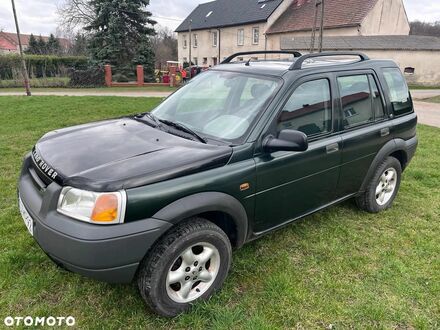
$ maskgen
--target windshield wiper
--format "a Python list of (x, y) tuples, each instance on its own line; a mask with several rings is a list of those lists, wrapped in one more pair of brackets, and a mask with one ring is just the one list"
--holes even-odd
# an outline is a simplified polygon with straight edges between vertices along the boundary
[(147, 113), (143, 113), (136, 116), (135, 117), (136, 119), (141, 120), (145, 118), (146, 117), (150, 120), (149, 123), (151, 122), (156, 127), (162, 130), (163, 130), (163, 126), (159, 119), (152, 114), (148, 112)]
[(187, 133), (195, 137), (201, 142), (207, 144), (207, 140), (191, 129), (183, 124), (167, 120), (161, 119), (157, 119), (161, 122), (167, 125), (175, 128), (182, 131)]

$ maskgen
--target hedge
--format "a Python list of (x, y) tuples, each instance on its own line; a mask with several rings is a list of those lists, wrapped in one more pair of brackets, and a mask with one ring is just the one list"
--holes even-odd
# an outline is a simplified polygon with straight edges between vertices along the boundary
[[(30, 78), (64, 77), (67, 77), (69, 70), (82, 70), (86, 69), (88, 65), (88, 61), (87, 57), (67, 56), (57, 56), (35, 55), (26, 55), (25, 58), (26, 63), (29, 73)], [(21, 75), (21, 60), (19, 56), (15, 54), (10, 55), (4, 55), (0, 56), (0, 80), (13, 80), (20, 79)]]

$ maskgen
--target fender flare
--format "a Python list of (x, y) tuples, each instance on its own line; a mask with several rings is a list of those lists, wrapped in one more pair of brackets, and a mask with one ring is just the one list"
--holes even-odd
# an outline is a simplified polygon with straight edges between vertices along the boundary
[(387, 142), (379, 151), (376, 155), (371, 164), (359, 191), (361, 193), (365, 191), (367, 186), (371, 179), (377, 167), (384, 158), (397, 151), (403, 151), (406, 159), (408, 159), (407, 150), (407, 143), (402, 139), (394, 139)]
[(178, 200), (168, 205), (153, 215), (153, 218), (166, 221), (171, 223), (176, 224), (183, 220), (199, 214), (214, 211), (219, 212), (223, 212), (231, 217), (235, 225), (237, 237), (236, 246), (240, 247), (245, 243), (248, 232), (248, 219), (247, 214), (242, 204), (235, 198), (227, 194), (218, 192), (204, 192), (187, 196)]

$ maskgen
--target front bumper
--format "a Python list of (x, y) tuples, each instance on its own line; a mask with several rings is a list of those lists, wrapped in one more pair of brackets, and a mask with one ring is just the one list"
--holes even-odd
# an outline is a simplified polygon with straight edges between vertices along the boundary
[(41, 187), (41, 183), (31, 173), (29, 167), (31, 160), (28, 156), (25, 161), (19, 182), (19, 194), (26, 209), (34, 220), (34, 238), (46, 254), (58, 264), (71, 271), (106, 282), (115, 283), (126, 283), (132, 281), (140, 263), (154, 242), (167, 230), (171, 227), (170, 223), (155, 219), (147, 219), (128, 223), (106, 226), (90, 224), (72, 219), (57, 212), (57, 203), (62, 187), (54, 182), (45, 187)]

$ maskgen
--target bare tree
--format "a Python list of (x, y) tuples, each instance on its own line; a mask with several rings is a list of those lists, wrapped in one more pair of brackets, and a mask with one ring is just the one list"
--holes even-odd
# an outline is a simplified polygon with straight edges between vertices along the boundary
[(166, 62), (172, 60), (177, 60), (177, 39), (175, 33), (167, 27), (159, 26), (156, 29), (156, 35), (152, 39), (152, 46), (154, 50), (155, 54), (155, 64), (156, 68), (166, 66)]
[(440, 36), (440, 21), (439, 21), (432, 23), (417, 21), (415, 21), (410, 23), (411, 28), (410, 35), (414, 35), (435, 36), (436, 37)]
[(94, 18), (93, 9), (91, 5), (89, 0), (64, 0), (59, 4), (57, 9), (57, 13), (60, 19), (59, 23), (65, 31), (72, 31), (81, 28), (90, 24)]

